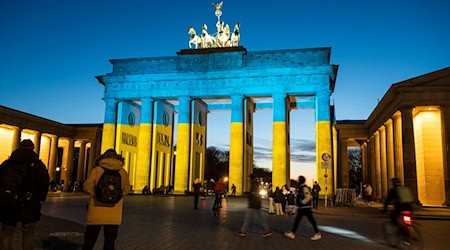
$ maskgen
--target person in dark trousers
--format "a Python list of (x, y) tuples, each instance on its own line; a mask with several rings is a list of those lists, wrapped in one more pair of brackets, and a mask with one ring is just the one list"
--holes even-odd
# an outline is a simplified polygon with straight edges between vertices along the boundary
[(296, 198), (298, 208), (297, 213), (292, 230), (290, 232), (286, 232), (284, 235), (289, 238), (294, 239), (296, 231), (303, 216), (306, 216), (313, 227), (315, 234), (309, 239), (314, 240), (321, 240), (321, 235), (318, 229), (317, 224), (314, 218), (311, 210), (312, 206), (311, 201), (312, 203), (312, 197), (310, 188), (305, 184), (305, 177), (300, 175), (298, 180), (299, 184), (297, 190), (297, 200)]
[(200, 194), (200, 189), (202, 186), (202, 184), (199, 178), (200, 177), (196, 177), (193, 184), (194, 192), (194, 209), (198, 209), (198, 202)]
[(236, 195), (236, 187), (233, 183), (231, 187), (232, 192), (231, 195), (234, 196)]
[(47, 196), (49, 184), (49, 175), (43, 162), (38, 159), (38, 155), (33, 151), (34, 145), (31, 140), (27, 139), (21, 142), (19, 148), (12, 152), (11, 157), (5, 161), (0, 166), (0, 177), (3, 182), (9, 172), (8, 168), (25, 168), (26, 173), (23, 178), (23, 187), (26, 191), (23, 201), (17, 209), (8, 208), (5, 206), (0, 206), (0, 219), (2, 224), (0, 249), (5, 250), (12, 249), (14, 236), (17, 222), (21, 222), (22, 232), (22, 249), (33, 249), (35, 237), (36, 225), (40, 218), (41, 202), (45, 201)]
[(121, 178), (122, 197), (130, 193), (131, 187), (129, 181), (128, 173), (123, 168), (124, 162), (124, 158), (116, 153), (114, 149), (108, 149), (104, 154), (100, 155), (97, 161), (99, 165), (93, 168), (83, 186), (85, 191), (90, 194), (87, 215), (87, 225), (84, 237), (84, 243), (82, 247), (83, 250), (92, 250), (94, 247), (100, 231), (103, 225), (104, 237), (104, 250), (111, 250), (115, 249), (115, 243), (117, 238), (119, 225), (122, 223), (122, 219), (123, 197), (115, 204), (109, 204), (103, 203), (97, 200), (95, 192), (96, 186), (99, 181), (101, 176), (106, 171), (103, 169), (115, 170), (119, 171)]
[(320, 190), (321, 192), (321, 188), (317, 181), (315, 181), (313, 185), (312, 191), (313, 199), (313, 207), (314, 209), (318, 209), (319, 195)]
[(245, 237), (248, 229), (250, 225), (252, 218), (257, 218), (259, 223), (263, 226), (264, 230), (263, 237), (267, 237), (272, 235), (272, 231), (269, 227), (265, 218), (265, 213), (261, 213), (261, 197), (259, 193), (259, 189), (257, 180), (256, 175), (250, 174), (251, 184), (250, 189), (250, 193), (248, 199), (248, 207), (243, 224), (239, 233), (240, 237)]

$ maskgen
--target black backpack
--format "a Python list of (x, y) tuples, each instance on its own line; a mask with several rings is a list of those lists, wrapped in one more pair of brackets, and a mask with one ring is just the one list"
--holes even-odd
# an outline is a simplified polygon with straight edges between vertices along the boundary
[(97, 200), (103, 203), (111, 204), (115, 204), (120, 201), (122, 197), (121, 176), (118, 170), (112, 170), (101, 167), (104, 169), (104, 173), (101, 176), (96, 186), (95, 194)]
[(31, 182), (27, 178), (28, 174), (30, 170), (34, 165), (34, 163), (26, 163), (19, 165), (17, 165), (8, 160), (1, 166), (0, 187), (0, 206), (8, 210), (15, 210), (25, 206), (26, 203), (30, 201), (32, 197), (31, 186)]

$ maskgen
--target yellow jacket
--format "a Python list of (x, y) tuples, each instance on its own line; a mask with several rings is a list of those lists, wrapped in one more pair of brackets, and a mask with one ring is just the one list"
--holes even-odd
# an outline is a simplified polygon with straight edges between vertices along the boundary
[(97, 201), (95, 197), (95, 188), (100, 178), (104, 171), (103, 167), (104, 168), (114, 170), (119, 170), (121, 177), (121, 181), (123, 196), (127, 195), (131, 188), (129, 181), (129, 177), (127, 172), (123, 168), (123, 162), (117, 159), (111, 158), (106, 158), (99, 161), (99, 165), (102, 167), (97, 167), (93, 168), (87, 179), (83, 184), (84, 190), (90, 194), (87, 216), (87, 224), (90, 225), (120, 225), (122, 221), (122, 217), (123, 197), (117, 204), (108, 204), (102, 203)]

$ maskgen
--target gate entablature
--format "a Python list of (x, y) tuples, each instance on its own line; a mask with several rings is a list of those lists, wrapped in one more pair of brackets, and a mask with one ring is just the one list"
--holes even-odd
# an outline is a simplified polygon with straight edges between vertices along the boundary
[(113, 72), (96, 78), (107, 87), (105, 98), (121, 99), (126, 100), (145, 97), (165, 99), (176, 98), (182, 95), (186, 95), (195, 98), (207, 98), (230, 97), (230, 90), (246, 96), (270, 96), (274, 93), (285, 93), (291, 95), (313, 95), (324, 90), (330, 93), (334, 92), (334, 84), (337, 72), (337, 66), (329, 64), (331, 48), (323, 48), (251, 52), (247, 53), (243, 47), (233, 47), (229, 48), (221, 48), (207, 49), (211, 53), (193, 53), (203, 50), (189, 50), (181, 51), (178, 56), (172, 57), (148, 58), (115, 60), (111, 60), (113, 67)]

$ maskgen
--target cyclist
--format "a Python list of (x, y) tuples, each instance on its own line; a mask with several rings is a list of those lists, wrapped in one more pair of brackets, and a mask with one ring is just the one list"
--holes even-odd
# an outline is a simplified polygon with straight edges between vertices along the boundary
[(218, 182), (215, 183), (214, 188), (215, 195), (215, 199), (213, 207), (213, 211), (217, 211), (218, 209), (222, 207), (222, 195), (224, 192), (224, 184), (221, 178), (219, 178)]
[(398, 228), (403, 232), (403, 228), (398, 224), (398, 218), (402, 211), (412, 211), (412, 206), (414, 199), (411, 192), (409, 188), (405, 187), (402, 187), (400, 182), (398, 178), (393, 178), (392, 180), (393, 188), (389, 191), (388, 196), (384, 203), (383, 213), (387, 212), (387, 207), (392, 201), (394, 208), (390, 215), (391, 222)]

